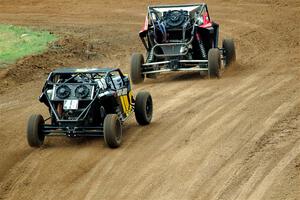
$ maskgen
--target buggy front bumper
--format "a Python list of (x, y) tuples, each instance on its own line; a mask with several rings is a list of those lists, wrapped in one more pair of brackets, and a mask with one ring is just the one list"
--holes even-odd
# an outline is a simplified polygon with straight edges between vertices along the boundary
[(103, 135), (103, 128), (102, 126), (96, 127), (63, 127), (51, 125), (46, 125), (46, 124), (41, 127), (42, 133), (46, 136), (59, 136), (78, 137), (102, 137)]
[(147, 63), (143, 64), (143, 70), (142, 74), (151, 74), (167, 72), (180, 71), (208, 71), (208, 66), (207, 68), (208, 62), (208, 60), (177, 60), (175, 65), (174, 66), (174, 61), (164, 61)]

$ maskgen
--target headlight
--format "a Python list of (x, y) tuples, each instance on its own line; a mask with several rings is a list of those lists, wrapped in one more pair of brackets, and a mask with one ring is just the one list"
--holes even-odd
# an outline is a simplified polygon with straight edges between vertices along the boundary
[(75, 96), (78, 98), (84, 98), (88, 96), (90, 92), (89, 88), (88, 87), (84, 85), (82, 85), (78, 86), (75, 90)]
[(59, 86), (56, 90), (56, 96), (60, 98), (60, 99), (64, 99), (70, 96), (71, 92), (71, 90), (68, 86), (64, 85)]
[(46, 90), (48, 91), (46, 92), (49, 99), (52, 99), (53, 91), (53, 89), (48, 89), (50, 90)]

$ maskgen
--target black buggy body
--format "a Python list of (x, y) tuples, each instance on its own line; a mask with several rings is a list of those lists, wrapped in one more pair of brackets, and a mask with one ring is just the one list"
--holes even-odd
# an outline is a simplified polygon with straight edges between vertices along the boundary
[(140, 32), (139, 35), (146, 50), (146, 61), (142, 54), (133, 54), (131, 62), (131, 76), (133, 83), (139, 83), (143, 81), (145, 77), (154, 78), (158, 73), (177, 71), (207, 71), (209, 76), (219, 77), (222, 59), (225, 67), (229, 66), (235, 59), (235, 51), (234, 44), (232, 39), (227, 39), (223, 40), (222, 48), (218, 48), (219, 26), (220, 25), (211, 20), (206, 3), (200, 4), (172, 5), (165, 5), (149, 6), (144, 26)]
[(112, 148), (120, 146), (122, 139), (122, 125), (134, 111), (137, 122), (141, 125), (145, 125), (149, 124), (152, 118), (152, 110), (153, 108), (151, 95), (147, 92), (139, 92), (134, 99), (129, 78), (118, 69), (113, 69), (93, 68), (89, 69), (75, 68), (61, 68), (50, 73), (42, 90), (42, 93), (39, 99), (43, 103), (49, 108), (50, 117), (45, 121), (41, 115), (32, 115), (29, 120), (28, 124), (27, 137), (29, 145), (35, 147), (42, 146), (45, 136), (67, 136), (72, 137), (103, 136), (107, 145)]

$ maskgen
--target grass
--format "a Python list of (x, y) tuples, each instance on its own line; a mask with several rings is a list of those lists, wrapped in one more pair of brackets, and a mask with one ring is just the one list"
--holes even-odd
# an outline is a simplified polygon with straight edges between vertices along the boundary
[(14, 63), (19, 59), (29, 55), (41, 53), (47, 49), (48, 43), (56, 40), (57, 38), (56, 36), (45, 31), (34, 31), (28, 28), (10, 25), (0, 24), (0, 67), (5, 65)]

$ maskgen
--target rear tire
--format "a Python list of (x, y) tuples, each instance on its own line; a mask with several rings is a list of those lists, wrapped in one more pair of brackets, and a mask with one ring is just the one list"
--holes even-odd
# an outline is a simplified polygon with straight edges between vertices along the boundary
[(211, 77), (218, 77), (219, 79), (220, 75), (221, 63), (220, 50), (216, 48), (213, 48), (209, 50), (208, 55), (208, 75)]
[(233, 64), (236, 60), (236, 55), (234, 41), (231, 39), (224, 39), (222, 43), (224, 44), (222, 44), (224, 51), (225, 49), (225, 67), (228, 67)]
[(116, 148), (120, 146), (122, 142), (122, 126), (117, 114), (107, 114), (104, 120), (104, 128), (103, 126), (104, 134), (104, 139), (106, 144), (111, 148)]
[(152, 98), (150, 94), (150, 93), (143, 91), (144, 92), (139, 92), (136, 97), (135, 106), (135, 117), (137, 122), (141, 125), (149, 125), (152, 119), (153, 109), (153, 105)]
[(144, 77), (145, 77), (142, 73), (142, 66), (144, 63), (144, 58), (142, 54), (133, 54), (131, 60), (131, 67), (130, 76), (133, 83), (136, 84), (140, 83), (144, 81)]
[(42, 116), (40, 115), (31, 115), (28, 121), (27, 132), (27, 138), (28, 144), (32, 147), (39, 147), (43, 145), (44, 139), (45, 137), (43, 133), (42, 132), (42, 125), (44, 124), (44, 120)]

